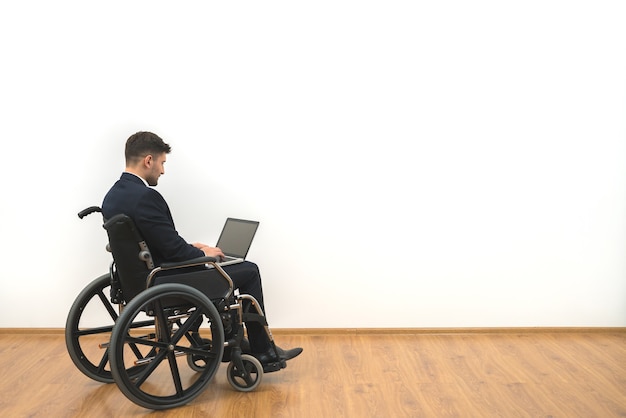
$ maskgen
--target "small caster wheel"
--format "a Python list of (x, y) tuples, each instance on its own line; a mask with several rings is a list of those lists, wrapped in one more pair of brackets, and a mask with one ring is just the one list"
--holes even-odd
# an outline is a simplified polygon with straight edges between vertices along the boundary
[(263, 374), (263, 368), (258, 359), (248, 354), (241, 354), (241, 361), (243, 364), (243, 370), (241, 370), (236, 366), (234, 361), (230, 362), (227, 369), (227, 379), (231, 386), (238, 391), (247, 392), (253, 391), (261, 382)]

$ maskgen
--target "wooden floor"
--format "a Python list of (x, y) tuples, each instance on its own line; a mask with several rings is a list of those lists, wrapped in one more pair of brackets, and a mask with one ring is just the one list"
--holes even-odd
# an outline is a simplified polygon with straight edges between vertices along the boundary
[(390, 333), (381, 335), (356, 332), (297, 335), (275, 332), (276, 341), (283, 347), (303, 346), (305, 352), (280, 372), (265, 375), (259, 389), (250, 393), (235, 392), (226, 381), (225, 364), (208, 388), (189, 405), (172, 410), (155, 412), (140, 407), (127, 400), (114, 384), (107, 385), (91, 381), (76, 369), (67, 354), (62, 333), (32, 334), (0, 333), (0, 413), (5, 417), (226, 417), (598, 417), (626, 417), (626, 332), (620, 331), (588, 332), (539, 332), (424, 334)]

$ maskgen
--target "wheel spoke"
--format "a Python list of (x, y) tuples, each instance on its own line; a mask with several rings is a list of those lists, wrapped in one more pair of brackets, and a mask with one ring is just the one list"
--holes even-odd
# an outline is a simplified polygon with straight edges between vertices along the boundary
[(135, 344), (157, 348), (166, 349), (168, 346), (168, 344), (160, 341), (156, 341), (148, 339), (138, 337), (134, 337), (127, 335), (123, 340), (130, 345)]
[(160, 364), (166, 356), (168, 350), (160, 350), (152, 361), (148, 363), (144, 371), (138, 375), (134, 385), (138, 388), (142, 387), (141, 386)]
[(113, 309), (113, 307), (108, 299), (104, 294), (102, 290), (100, 290), (97, 294), (97, 295), (100, 299), (102, 303), (113, 320), (114, 322), (117, 320), (118, 316), (117, 312)]
[[(174, 344), (178, 343), (182, 338), (190, 329), (202, 315), (202, 310), (196, 309), (192, 314), (182, 325), (172, 337), (170, 343)], [(178, 322), (179, 326), (181, 324), (179, 320)]]
[(105, 370), (105, 366), (108, 364), (109, 360), (109, 349), (107, 348), (104, 353), (101, 359), (97, 369), (99, 374)]
[(183, 389), (175, 354), (173, 351), (168, 354), (168, 358), (171, 372), (175, 388), (178, 395), (182, 397)]
[(215, 353), (206, 351), (196, 347), (192, 347), (176, 346), (174, 350), (179, 351), (187, 354), (205, 358), (215, 358), (217, 357)]
[(109, 326), (93, 328), (92, 328), (81, 330), (76, 330), (72, 333), (76, 336), (79, 337), (83, 336), (92, 335), (110, 332), (112, 331), (113, 325)]
[[(154, 308), (156, 312), (158, 322), (156, 323), (157, 327), (157, 337), (159, 340), (163, 339), (167, 346), (171, 340), (171, 336), (168, 323), (168, 319), (163, 308), (162, 307), (160, 302), (157, 298), (155, 301), (155, 306)], [(159, 331), (159, 327), (161, 328)]]

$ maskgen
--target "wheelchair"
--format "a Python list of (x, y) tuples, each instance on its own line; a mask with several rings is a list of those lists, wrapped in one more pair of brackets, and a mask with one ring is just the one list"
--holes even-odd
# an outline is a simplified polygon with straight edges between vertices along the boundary
[[(95, 279), (80, 292), (68, 314), (65, 331), (66, 346), (73, 362), (80, 371), (91, 379), (105, 383), (115, 383), (126, 397), (138, 405), (155, 410), (178, 407), (191, 402), (206, 388), (217, 372), (221, 363), (227, 363), (227, 380), (234, 389), (245, 392), (256, 390), (265, 372), (278, 371), (287, 365), (278, 355), (276, 362), (263, 365), (249, 353), (244, 322), (257, 321), (263, 325), (272, 348), (276, 351), (273, 338), (258, 302), (251, 296), (237, 293), (230, 278), (213, 257), (202, 257), (184, 262), (170, 263), (154, 266), (150, 251), (131, 218), (122, 214), (103, 221), (109, 240), (107, 247), (113, 257), (109, 272)], [(101, 211), (99, 207), (93, 206), (79, 212), (79, 218)]]

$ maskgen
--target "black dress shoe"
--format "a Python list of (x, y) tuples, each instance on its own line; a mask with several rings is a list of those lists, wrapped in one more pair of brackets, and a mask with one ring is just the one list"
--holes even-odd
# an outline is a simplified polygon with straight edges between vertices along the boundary
[(270, 348), (266, 351), (262, 353), (252, 354), (263, 364), (280, 361), (280, 360), (285, 361), (292, 359), (296, 357), (302, 353), (303, 349), (299, 347), (285, 350), (275, 345), (275, 350)]
[(279, 357), (283, 360), (289, 360), (294, 358), (301, 354), (303, 350), (301, 347), (298, 347), (287, 350), (285, 350), (277, 346), (276, 345), (276, 350), (278, 353)]
[(286, 367), (286, 361), (280, 358), (275, 349), (270, 347), (268, 350), (262, 353), (258, 353), (252, 354), (261, 364), (265, 373), (275, 372), (282, 369)]
[(255, 357), (264, 365), (280, 361), (280, 357), (277, 355), (276, 351), (271, 348), (266, 351), (262, 353), (256, 353), (252, 355)]
[(266, 373), (274, 372), (285, 368), (288, 360), (292, 359), (300, 354), (303, 350), (301, 347), (285, 350), (277, 346), (274, 347), (276, 348), (270, 347), (266, 352), (253, 354), (253, 356), (259, 360), (263, 367), (263, 371)]

